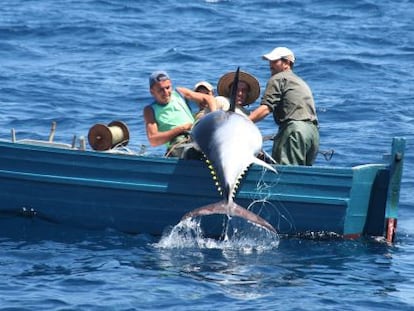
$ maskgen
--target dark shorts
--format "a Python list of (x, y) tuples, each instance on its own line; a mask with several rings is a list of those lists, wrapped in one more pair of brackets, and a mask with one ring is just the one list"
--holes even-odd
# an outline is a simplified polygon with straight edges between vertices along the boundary
[(289, 121), (278, 129), (280, 130), (274, 139), (272, 152), (272, 156), (278, 164), (287, 165), (305, 165), (310, 166), (314, 163), (319, 147), (319, 131), (317, 125), (309, 121)]

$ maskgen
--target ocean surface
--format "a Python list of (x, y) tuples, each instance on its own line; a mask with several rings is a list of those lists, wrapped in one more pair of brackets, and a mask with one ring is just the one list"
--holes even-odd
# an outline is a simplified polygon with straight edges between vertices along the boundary
[[(164, 148), (149, 148), (143, 123), (142, 108), (152, 100), (148, 90), (148, 75), (155, 70), (168, 70), (175, 86), (191, 87), (200, 80), (207, 80), (215, 85), (221, 75), (238, 67), (255, 75), (259, 80), (263, 91), (269, 75), (268, 65), (260, 56), (277, 46), (287, 46), (295, 52), (297, 60), (294, 70), (307, 81), (313, 91), (321, 126), (321, 150), (336, 150), (330, 162), (319, 156), (316, 165), (347, 166), (380, 161), (383, 154), (389, 152), (393, 136), (406, 137), (407, 145), (401, 192), (397, 240), (393, 245), (367, 240), (348, 241), (336, 240), (281, 239), (277, 247), (260, 251), (219, 244), (215, 245), (171, 247), (160, 245), (159, 238), (146, 235), (131, 236), (115, 232), (68, 232), (59, 236), (20, 238), (0, 237), (0, 310), (414, 310), (414, 159), (413, 155), (414, 121), (414, 1), (328, 0), (218, 0), (170, 1), (148, 0), (135, 1), (107, 0), (2, 0), (0, 8), (0, 139), (11, 139), (11, 129), (15, 129), (17, 139), (48, 139), (52, 120), (57, 122), (55, 141), (71, 143), (73, 135), (86, 137), (93, 124), (121, 120), (129, 126), (131, 139), (128, 148), (138, 151), (144, 144), (148, 153), (160, 156)], [(257, 123), (265, 136), (276, 131), (272, 117)]]

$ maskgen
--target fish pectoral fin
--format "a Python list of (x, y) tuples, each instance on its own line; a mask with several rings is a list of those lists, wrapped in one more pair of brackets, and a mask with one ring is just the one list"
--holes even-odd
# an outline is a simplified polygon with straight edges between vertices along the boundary
[(256, 164), (264, 167), (274, 172), (275, 173), (277, 173), (276, 169), (267, 163), (260, 159), (256, 157), (254, 157), (252, 161), (252, 162)]
[(215, 214), (219, 214), (237, 217), (244, 219), (259, 226), (272, 232), (277, 233), (274, 227), (261, 217), (254, 213), (235, 203), (236, 202), (226, 203), (224, 200), (219, 202), (211, 204), (201, 207), (189, 212), (183, 216), (181, 220), (184, 220), (188, 218), (211, 215)]

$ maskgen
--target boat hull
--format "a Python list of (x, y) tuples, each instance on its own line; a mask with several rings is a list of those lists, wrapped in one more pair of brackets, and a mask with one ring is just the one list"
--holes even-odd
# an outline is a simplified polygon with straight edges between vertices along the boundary
[[(40, 224), (97, 230), (112, 229), (133, 234), (140, 233), (159, 235), (179, 222), (182, 216), (195, 208), (222, 200), (211, 178), (209, 170), (204, 162), (92, 151), (85, 151), (0, 141), (0, 226), (20, 230), (23, 225), (25, 231)], [(389, 163), (363, 165), (351, 168), (333, 167), (277, 166), (278, 175), (253, 165), (242, 181), (234, 201), (258, 214), (274, 226), (281, 234), (298, 235), (314, 232), (334, 233), (342, 236), (385, 235), (387, 206), (389, 197), (387, 193), (392, 175)], [(206, 217), (204, 229), (207, 235), (216, 236), (222, 233), (223, 216)], [(19, 224), (13, 228), (13, 223)]]

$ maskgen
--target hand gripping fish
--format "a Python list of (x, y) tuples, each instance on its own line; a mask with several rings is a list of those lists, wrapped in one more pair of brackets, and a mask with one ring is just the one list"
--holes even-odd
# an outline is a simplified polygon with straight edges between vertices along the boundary
[[(273, 232), (277, 232), (266, 220), (242, 207), (233, 201), (239, 183), (244, 174), (252, 163), (258, 164), (276, 173), (274, 168), (256, 157), (262, 146), (262, 136), (259, 129), (251, 120), (244, 116), (234, 112), (234, 103), (231, 103), (229, 111), (219, 110), (209, 113), (199, 120), (193, 128), (191, 134), (194, 141), (206, 157), (210, 168), (220, 186), (219, 190), (225, 199), (216, 203), (201, 207), (186, 214), (182, 219), (206, 215), (219, 214), (223, 214), (240, 217), (267, 229)], [(232, 85), (238, 85), (237, 82)]]

